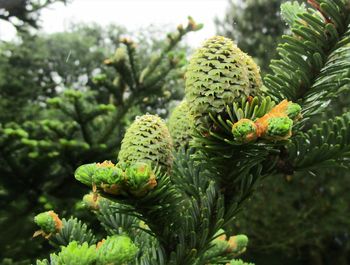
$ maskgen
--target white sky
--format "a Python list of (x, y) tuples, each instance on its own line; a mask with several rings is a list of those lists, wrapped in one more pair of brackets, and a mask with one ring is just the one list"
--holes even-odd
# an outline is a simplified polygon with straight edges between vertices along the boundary
[[(67, 28), (71, 22), (95, 22), (103, 26), (112, 23), (122, 25), (131, 30), (138, 29), (151, 24), (162, 25), (171, 25), (174, 29), (180, 23), (185, 24), (189, 15), (193, 17), (196, 22), (200, 23), (204, 23), (204, 28), (200, 31), (188, 34), (186, 41), (190, 44), (195, 47), (200, 45), (201, 42), (215, 34), (215, 28), (213, 20), (216, 16), (222, 17), (228, 4), (226, 0), (73, 0), (70, 4), (64, 5), (60, 3), (55, 4), (42, 11), (40, 24), (45, 32), (53, 32), (62, 31)], [(14, 37), (15, 31), (9, 24), (0, 20), (0, 39), (8, 40)], [(166, 36), (160, 36), (161, 39)]]

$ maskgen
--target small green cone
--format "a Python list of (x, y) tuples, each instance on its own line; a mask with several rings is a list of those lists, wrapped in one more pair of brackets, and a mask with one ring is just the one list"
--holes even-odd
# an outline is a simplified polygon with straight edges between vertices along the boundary
[(182, 147), (187, 148), (191, 139), (192, 139), (192, 135), (194, 124), (194, 120), (191, 114), (190, 115), (190, 110), (187, 101), (183, 100), (179, 105), (175, 107), (171, 114), (169, 118), (168, 125), (169, 131), (174, 143), (174, 147), (176, 150)]
[(230, 39), (220, 36), (214, 36), (206, 41), (194, 54), (191, 59), (186, 72), (186, 99), (189, 105), (190, 111), (194, 118), (196, 126), (205, 130), (211, 123), (209, 117), (209, 113), (216, 114), (222, 113), (225, 109), (226, 105), (230, 105), (234, 102), (240, 101), (243, 98), (254, 97), (260, 93), (261, 79), (259, 72), (259, 68), (251, 58), (240, 50)]
[(172, 140), (167, 127), (163, 120), (157, 116), (148, 114), (136, 118), (135, 120), (127, 130), (124, 137), (118, 157), (119, 163), (129, 165), (139, 162), (149, 163), (152, 167), (160, 167), (161, 170), (168, 173), (171, 169), (173, 161), (173, 153), (172, 155), (173, 147)]

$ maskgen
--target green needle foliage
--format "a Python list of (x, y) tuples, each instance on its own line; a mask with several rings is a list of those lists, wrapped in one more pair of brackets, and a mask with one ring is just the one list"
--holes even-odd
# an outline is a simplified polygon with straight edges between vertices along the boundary
[[(251, 58), (234, 45), (230, 39), (218, 36), (209, 39), (193, 54), (186, 72), (185, 107), (183, 102), (173, 115), (183, 112), (183, 117), (191, 117), (192, 125), (183, 127), (186, 134), (191, 127), (187, 143), (173, 147), (165, 123), (159, 117), (147, 114), (135, 119), (125, 134), (116, 164), (108, 161), (82, 165), (75, 171), (75, 178), (84, 185), (89, 187), (92, 192), (84, 197), (84, 204), (94, 213), (107, 234), (97, 236), (108, 242), (113, 238), (123, 236), (128, 238), (116, 257), (113, 253), (118, 244), (110, 244), (110, 251), (102, 260), (98, 254), (94, 264), (157, 264), (162, 265), (249, 264), (237, 258), (249, 248), (247, 235), (237, 234), (240, 226), (234, 226), (241, 210), (247, 219), (252, 218), (263, 220), (267, 215), (271, 217), (290, 213), (274, 212), (244, 211), (243, 202), (261, 194), (255, 191), (259, 183), (283, 176), (289, 181), (322, 166), (349, 168), (349, 112), (333, 117), (329, 122), (314, 123), (309, 117), (321, 114), (333, 96), (343, 92), (350, 84), (343, 78), (349, 67), (343, 56), (331, 57), (335, 52), (347, 45), (347, 29), (350, 18), (349, 4), (344, 1), (312, 0), (306, 8), (291, 2), (283, 7), (286, 20), (292, 23), (292, 33), (278, 48), (280, 59), (272, 62), (273, 74), (266, 76), (263, 86), (259, 74), (259, 69)], [(37, 264), (56, 264), (57, 257), (70, 256), (72, 261), (81, 255), (79, 250), (88, 246), (78, 243), (65, 242), (57, 254), (51, 254), (51, 261), (38, 261)], [(120, 50), (109, 62), (122, 71), (129, 69), (127, 64), (121, 67), (126, 58)], [(333, 86), (331, 91), (317, 89), (320, 77), (324, 82), (335, 85), (341, 79), (341, 85)], [(279, 243), (267, 235), (260, 244), (273, 246)], [(287, 235), (285, 241), (294, 245), (301, 238)], [(169, 127), (178, 129), (175, 124), (182, 119), (170, 117)], [(49, 241), (64, 230), (64, 224), (60, 230), (47, 237)], [(99, 244), (89, 243), (96, 254), (100, 251)], [(274, 233), (271, 226), (265, 233), (269, 235)], [(129, 87), (133, 79), (123, 79)], [(177, 134), (173, 132), (174, 142), (178, 142)], [(21, 130), (13, 135), (21, 135)], [(128, 257), (124, 261), (119, 257)], [(291, 202), (288, 207), (295, 207)], [(246, 232), (249, 237), (249, 226)]]
[[(348, 60), (349, 52), (348, 48), (349, 6), (348, 1), (311, 1), (301, 4), (295, 2), (283, 4), (281, 9), (285, 20), (291, 28), (291, 34), (283, 36), (283, 40), (278, 49), (279, 57), (270, 64), (274, 74), (265, 77), (265, 84), (272, 93), (273, 87), (280, 86), (279, 99), (288, 98), (299, 103), (302, 107), (302, 114), (305, 119), (300, 122), (301, 131), (296, 135), (283, 151), (285, 157), (278, 162), (278, 168), (284, 174), (266, 178), (252, 198), (245, 211), (241, 213), (236, 222), (237, 227), (249, 236), (252, 243), (249, 255), (260, 264), (304, 264), (348, 264), (349, 250), (348, 232), (350, 227), (347, 201), (350, 201), (345, 189), (349, 184), (347, 143), (349, 134), (348, 93), (349, 83)], [(317, 57), (322, 60), (316, 64)]]

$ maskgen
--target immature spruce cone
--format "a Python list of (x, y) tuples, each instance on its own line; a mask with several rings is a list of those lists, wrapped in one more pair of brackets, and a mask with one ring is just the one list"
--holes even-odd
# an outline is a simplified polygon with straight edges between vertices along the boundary
[(162, 170), (167, 171), (171, 169), (173, 158), (172, 151), (173, 147), (171, 138), (167, 127), (163, 120), (157, 116), (153, 115), (144, 115), (140, 117), (137, 117), (130, 127), (127, 130), (122, 143), (118, 158), (119, 162), (128, 164), (138, 162), (142, 162), (151, 163), (152, 166), (159, 166)]
[(191, 59), (186, 75), (186, 96), (191, 112), (194, 117), (196, 125), (202, 125), (207, 128), (209, 124), (209, 113), (217, 114), (223, 112), (226, 105), (231, 104), (243, 97), (246, 98), (257, 95), (262, 84), (259, 69), (251, 57), (244, 53), (229, 39), (220, 36), (216, 36), (207, 40), (202, 47), (197, 50)]
[(190, 110), (187, 101), (183, 100), (179, 105), (175, 107), (171, 114), (169, 118), (168, 125), (170, 134), (173, 140), (175, 150), (181, 147), (188, 147), (190, 141), (192, 137), (192, 132), (194, 124), (194, 120), (191, 114), (190, 115)]

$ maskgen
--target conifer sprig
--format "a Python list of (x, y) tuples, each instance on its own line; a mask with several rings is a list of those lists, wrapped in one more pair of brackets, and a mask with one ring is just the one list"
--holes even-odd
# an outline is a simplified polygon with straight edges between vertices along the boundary
[(288, 159), (292, 164), (292, 166), (295, 171), (306, 170), (310, 170), (322, 167), (329, 167), (334, 166), (349, 167), (350, 159), (350, 114), (345, 112), (342, 116), (323, 122), (319, 125), (314, 125), (311, 129), (304, 133), (301, 133), (295, 137), (291, 143), (287, 146), (289, 155)]
[(348, 45), (349, 40), (348, 35), (349, 9), (349, 5), (341, 0), (336, 1), (320, 0), (311, 0), (307, 2), (312, 6), (307, 9), (305, 5), (300, 5), (296, 3), (286, 3), (282, 9), (284, 15), (291, 28), (292, 34), (283, 36), (284, 41), (278, 46), (279, 59), (272, 61), (270, 66), (273, 72), (265, 77), (264, 82), (267, 88), (267, 93), (278, 101), (285, 99), (291, 100), (302, 105), (303, 109), (303, 115), (305, 118), (323, 111), (332, 97), (339, 95), (344, 89), (348, 89), (349, 69), (350, 64), (348, 59), (349, 53)]

